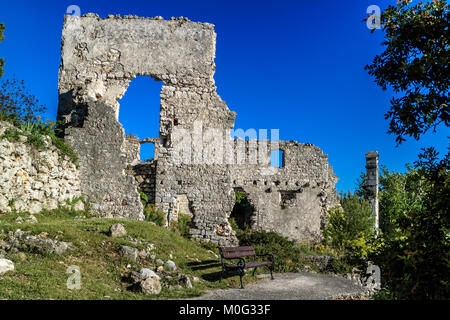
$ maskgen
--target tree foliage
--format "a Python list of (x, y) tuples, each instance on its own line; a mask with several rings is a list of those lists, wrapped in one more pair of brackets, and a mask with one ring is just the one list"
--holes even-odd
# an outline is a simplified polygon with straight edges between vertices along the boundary
[(450, 249), (450, 229), (449, 208), (450, 194), (449, 157), (448, 153), (442, 160), (438, 162), (438, 154), (433, 148), (429, 148), (419, 155), (419, 160), (415, 162), (414, 167), (407, 167), (407, 172), (402, 174), (388, 171), (384, 169), (381, 179), (380, 210), (382, 234), (385, 244), (380, 253), (371, 257), (381, 268), (383, 286), (388, 289), (395, 298), (404, 299), (448, 299), (450, 292), (450, 263), (449, 259)]
[(412, 6), (408, 0), (400, 0), (396, 6), (390, 6), (381, 14), (381, 21), (382, 27), (385, 32), (385, 40), (382, 44), (386, 46), (385, 51), (374, 58), (372, 64), (365, 67), (369, 74), (375, 78), (375, 82), (384, 89), (391, 87), (396, 95), (391, 100), (390, 110), (385, 114), (385, 118), (390, 120), (388, 133), (396, 135), (397, 144), (405, 140), (404, 136), (410, 136), (417, 139), (431, 128), (435, 129), (439, 124), (444, 123), (447, 127), (449, 123), (449, 93), (450, 79), (449, 64), (450, 60), (449, 47), (450, 36), (449, 25), (449, 9), (445, 0), (434, 1), (426, 3), (420, 2)]
[(25, 86), (24, 82), (14, 78), (3, 80), (0, 84), (0, 116), (21, 122), (38, 122), (39, 115), (46, 110), (46, 105), (40, 104), (39, 99), (32, 95)]
[(374, 218), (371, 206), (366, 199), (360, 197), (356, 194), (347, 193), (340, 198), (341, 207), (336, 207), (330, 210), (328, 214), (328, 224), (323, 233), (324, 237), (324, 243), (330, 246), (348, 258), (350, 262), (367, 257), (372, 250), (372, 241), (374, 238)]
[[(4, 37), (3, 33), (5, 29), (5, 28), (4, 24), (0, 23), (0, 43), (1, 43), (3, 39), (4, 41)], [(3, 58), (0, 58), (0, 78), (2, 77), (3, 73), (3, 67), (5, 63)]]

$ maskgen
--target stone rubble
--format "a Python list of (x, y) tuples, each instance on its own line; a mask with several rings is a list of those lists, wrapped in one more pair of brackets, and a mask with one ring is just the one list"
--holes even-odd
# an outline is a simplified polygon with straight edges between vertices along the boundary
[(72, 244), (68, 242), (61, 241), (49, 239), (45, 233), (42, 233), (38, 236), (31, 235), (31, 231), (23, 231), (18, 229), (14, 232), (10, 231), (4, 239), (0, 241), (0, 251), (9, 252), (13, 252), (13, 253), (26, 250), (34, 250), (40, 253), (53, 253), (57, 255), (61, 255), (71, 248)]

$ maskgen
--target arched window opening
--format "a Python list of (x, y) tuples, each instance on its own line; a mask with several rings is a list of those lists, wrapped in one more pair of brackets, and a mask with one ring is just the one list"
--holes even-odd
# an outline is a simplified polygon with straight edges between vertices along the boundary
[[(159, 137), (160, 103), (160, 94), (163, 83), (148, 76), (139, 76), (132, 80), (123, 98), (120, 100), (119, 121), (122, 125), (127, 135), (133, 134), (141, 140), (148, 138), (154, 138)], [(142, 143), (140, 146), (140, 157), (141, 161), (146, 161), (155, 158), (155, 147), (153, 143)]]

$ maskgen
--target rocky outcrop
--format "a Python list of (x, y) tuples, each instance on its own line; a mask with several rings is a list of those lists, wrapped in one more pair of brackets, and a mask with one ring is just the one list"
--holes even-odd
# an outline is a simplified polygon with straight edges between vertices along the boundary
[[(52, 143), (50, 137), (42, 136), (45, 146), (39, 149), (27, 142), (27, 133), (13, 127), (10, 123), (0, 121), (0, 213), (8, 213), (12, 211), (36, 213), (44, 209), (54, 209), (61, 205), (81, 196), (79, 173), (75, 164), (56, 147)], [(18, 141), (6, 138), (5, 133), (8, 129), (18, 131)]]

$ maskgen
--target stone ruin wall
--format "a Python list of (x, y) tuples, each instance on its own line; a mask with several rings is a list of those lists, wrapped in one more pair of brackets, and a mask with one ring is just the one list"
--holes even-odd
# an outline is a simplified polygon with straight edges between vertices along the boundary
[[(65, 121), (65, 140), (77, 150), (80, 158), (81, 187), (95, 213), (101, 216), (125, 217), (143, 220), (142, 205), (136, 188), (141, 188), (170, 221), (176, 218), (179, 212), (192, 214), (193, 220), (192, 236), (223, 245), (236, 243), (236, 238), (228, 223), (228, 219), (235, 203), (234, 189), (242, 187), (256, 209), (253, 227), (268, 230), (273, 230), (297, 240), (314, 240), (319, 237), (325, 209), (337, 203), (337, 196), (334, 186), (337, 180), (324, 154), (317, 147), (293, 142), (280, 142), (280, 148), (284, 149), (286, 161), (284, 168), (271, 168), (269, 164), (233, 164), (195, 163), (202, 151), (194, 150), (191, 158), (194, 163), (178, 162), (178, 146), (183, 143), (173, 132), (182, 129), (196, 135), (196, 123), (201, 123), (203, 130), (212, 129), (226, 131), (233, 128), (236, 115), (217, 94), (213, 77), (215, 70), (214, 60), (216, 35), (212, 24), (192, 22), (184, 18), (164, 20), (160, 17), (148, 18), (110, 16), (104, 20), (91, 13), (82, 17), (66, 16), (62, 36), (62, 57), (59, 79), (60, 100), (58, 118)], [(155, 159), (147, 163), (139, 161), (139, 140), (126, 134), (118, 120), (119, 106), (118, 101), (124, 94), (131, 80), (140, 75), (146, 75), (163, 82), (161, 93), (159, 136), (149, 140), (155, 144)], [(225, 145), (236, 142), (230, 138), (223, 141)]]
[[(75, 164), (57, 148), (52, 143), (50, 137), (44, 135), (43, 140), (46, 147), (38, 150), (32, 145), (26, 142), (27, 138), (26, 133), (7, 122), (0, 121), (0, 214), (6, 214), (14, 211), (19, 212), (39, 213), (43, 209), (51, 210), (60, 207), (72, 207), (76, 210), (83, 210), (84, 206), (81, 200), (81, 191), (79, 173)], [(11, 128), (20, 133), (19, 141), (10, 141), (2, 135)], [(80, 200), (72, 206), (68, 204), (76, 200)]]
[[(334, 186), (337, 182), (337, 178), (328, 162), (328, 157), (319, 148), (309, 144), (303, 144), (293, 141), (279, 141), (279, 148), (284, 154), (282, 167), (270, 167), (269, 156), (267, 166), (257, 166), (249, 164), (234, 166), (232, 170), (233, 188), (244, 192), (255, 210), (251, 218), (251, 228), (269, 231), (275, 231), (292, 239), (305, 242), (318, 241), (321, 237), (321, 231), (326, 224), (326, 210), (334, 206), (339, 205), (338, 196)], [(268, 149), (270, 154), (270, 145)]]

